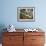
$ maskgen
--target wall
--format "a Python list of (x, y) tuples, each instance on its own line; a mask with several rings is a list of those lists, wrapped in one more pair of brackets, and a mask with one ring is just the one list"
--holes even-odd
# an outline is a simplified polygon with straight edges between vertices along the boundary
[[(46, 28), (46, 20), (45, 22), (46, 18), (46, 4), (45, 6), (46, 2), (45, 0), (40, 1), (42, 0), (34, 0), (36, 1), (32, 0), (1, 0), (1, 9), (0, 22), (0, 26), (2, 24), (6, 26), (10, 24), (12, 24), (17, 28), (27, 28), (31, 27), (29, 28), (34, 27), (35, 28), (36, 27), (40, 27), (44, 29)], [(27, 6), (31, 7), (35, 7), (35, 22), (17, 22), (17, 7), (23, 7), (24, 6), (29, 7)]]

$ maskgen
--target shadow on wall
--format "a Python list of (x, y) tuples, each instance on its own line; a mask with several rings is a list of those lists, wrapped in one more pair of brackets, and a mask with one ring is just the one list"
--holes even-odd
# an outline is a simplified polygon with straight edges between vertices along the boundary
[(0, 24), (0, 43), (2, 43), (2, 38), (3, 34), (2, 33), (7, 31), (3, 29), (7, 27), (3, 24)]

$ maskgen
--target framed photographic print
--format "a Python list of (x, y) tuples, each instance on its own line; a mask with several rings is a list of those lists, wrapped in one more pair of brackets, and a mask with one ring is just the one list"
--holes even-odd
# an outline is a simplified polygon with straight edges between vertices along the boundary
[(17, 10), (17, 21), (28, 22), (35, 21), (35, 8), (33, 7), (18, 7)]

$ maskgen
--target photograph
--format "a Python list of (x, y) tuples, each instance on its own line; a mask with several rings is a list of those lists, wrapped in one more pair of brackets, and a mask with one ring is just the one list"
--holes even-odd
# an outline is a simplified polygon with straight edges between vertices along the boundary
[(24, 22), (29, 21), (34, 21), (35, 19), (35, 8), (33, 7), (18, 7), (17, 10), (17, 20), (20, 21), (26, 21)]

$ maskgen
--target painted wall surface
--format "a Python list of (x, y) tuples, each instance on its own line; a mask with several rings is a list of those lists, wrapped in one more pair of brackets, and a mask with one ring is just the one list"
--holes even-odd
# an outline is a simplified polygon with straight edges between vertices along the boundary
[[(0, 0), (1, 7), (0, 11), (1, 9), (0, 20), (0, 25), (4, 25), (3, 26), (5, 25), (6, 26), (10, 24), (12, 24), (17, 28), (21, 28), (19, 29), (24, 28), (30, 28), (28, 27), (32, 28), (30, 27), (35, 28), (39, 27), (44, 29), (45, 32), (46, 30), (45, 31), (46, 27), (46, 7), (45, 3), (46, 5), (46, 0)], [(22, 6), (29, 7), (35, 7), (35, 22), (17, 22), (17, 7), (24, 7)]]

